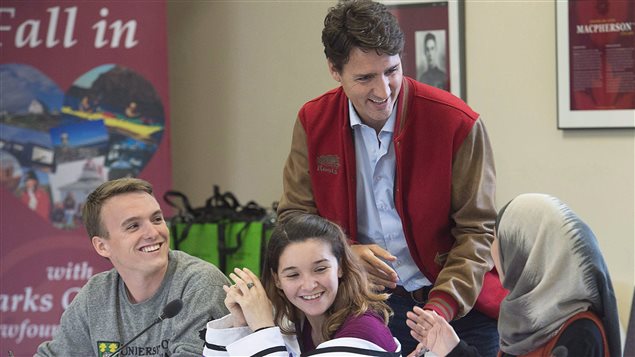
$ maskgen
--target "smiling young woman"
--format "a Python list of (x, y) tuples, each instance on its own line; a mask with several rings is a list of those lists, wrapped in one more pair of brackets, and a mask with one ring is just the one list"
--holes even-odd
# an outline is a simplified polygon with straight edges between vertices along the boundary
[(252, 355), (273, 349), (286, 356), (290, 354), (295, 356), (309, 352), (313, 355), (350, 353), (361, 355), (382, 355), (391, 356), (400, 354), (400, 345), (386, 326), (392, 310), (384, 303), (388, 295), (374, 293), (370, 290), (365, 273), (353, 256), (343, 231), (335, 224), (319, 216), (301, 213), (273, 230), (266, 252), (262, 281), (247, 269), (237, 269), (229, 276), (237, 283), (231, 287), (224, 287), (227, 294), (225, 304), (232, 313), (224, 319), (208, 322), (204, 355)]

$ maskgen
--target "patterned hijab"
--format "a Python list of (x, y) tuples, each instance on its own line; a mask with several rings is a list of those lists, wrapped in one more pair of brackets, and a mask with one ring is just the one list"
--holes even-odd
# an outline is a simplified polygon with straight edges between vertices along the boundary
[(513, 355), (526, 354), (542, 346), (557, 334), (564, 322), (577, 313), (588, 310), (595, 312), (603, 322), (611, 357), (621, 356), (619, 324), (614, 293), (606, 265), (593, 232), (574, 212), (556, 198), (543, 194), (522, 194), (510, 201), (498, 214), (496, 232), (499, 244), (501, 268), (504, 276), (503, 286), (511, 292), (502, 302), (498, 325), (501, 341), (500, 347), (503, 352)]

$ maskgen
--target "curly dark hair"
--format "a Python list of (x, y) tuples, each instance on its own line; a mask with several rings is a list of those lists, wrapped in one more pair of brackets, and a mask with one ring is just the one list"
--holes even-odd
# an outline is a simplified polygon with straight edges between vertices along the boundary
[(390, 13), (385, 5), (369, 0), (354, 0), (350, 1), (342, 1), (330, 9), (324, 20), (324, 28), (322, 32), (322, 40), (326, 57), (332, 62), (336, 70), (340, 72), (349, 59), (352, 48), (357, 47), (365, 51), (374, 50), (378, 54), (401, 55), (404, 47), (404, 35), (394, 15)]

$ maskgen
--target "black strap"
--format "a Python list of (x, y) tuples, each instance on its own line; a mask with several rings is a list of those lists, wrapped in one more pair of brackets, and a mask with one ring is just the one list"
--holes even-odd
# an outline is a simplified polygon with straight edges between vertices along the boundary
[(329, 353), (351, 353), (368, 356), (392, 357), (396, 357), (401, 356), (400, 351), (394, 352), (381, 351), (355, 347), (345, 346), (336, 346), (330, 347), (319, 348), (312, 351), (300, 354), (304, 357)]
[(178, 228), (176, 222), (176, 220), (170, 222), (170, 229), (171, 241), (173, 242), (174, 248), (175, 250), (179, 250), (179, 245), (180, 241), (178, 233)]
[(259, 331), (275, 327), (276, 326), (264, 326), (266, 327), (262, 327), (257, 329), (253, 331), (255, 333)]
[[(174, 243), (174, 249), (179, 250), (180, 243), (184, 241), (188, 236), (191, 229), (196, 222), (192, 220), (185, 221), (181, 219), (174, 217), (170, 224), (170, 228), (171, 238)], [(182, 231), (178, 231), (179, 224), (183, 225), (182, 226)]]
[(212, 344), (205, 342), (205, 347), (207, 347), (209, 349), (217, 351), (227, 351), (225, 347), (213, 344)]
[(272, 353), (284, 351), (288, 351), (287, 350), (285, 346), (277, 346), (269, 348), (268, 348), (257, 353), (252, 355), (252, 357), (258, 357), (265, 356)]
[(243, 227), (236, 233), (236, 245), (232, 247), (226, 246), (225, 245), (224, 252), (226, 254), (233, 254), (237, 252), (242, 247), (243, 241), (244, 236), (246, 235), (252, 222), (250, 221), (246, 221), (242, 222), (238, 221), (228, 222), (230, 223), (226, 226), (229, 228), (233, 227), (232, 223), (244, 223)]
[(259, 256), (259, 260), (260, 258), (259, 264), (261, 275), (262, 275), (264, 270), (265, 264), (266, 254), (266, 250), (268, 242), (267, 237), (267, 233), (269, 229), (267, 222), (264, 222), (262, 226), (261, 233), (260, 249)]
[(240, 204), (238, 200), (234, 194), (230, 192), (226, 192), (221, 194), (220, 189), (218, 185), (214, 185), (213, 190), (214, 190), (213, 195), (206, 200), (205, 204), (205, 208), (216, 211), (222, 218), (229, 218), (233, 217), (240, 208)]
[[(165, 192), (163, 197), (166, 203), (173, 207), (178, 209), (180, 214), (184, 214), (185, 212), (190, 213), (194, 210), (193, 209), (186, 195), (179, 191), (169, 190)], [(181, 200), (181, 205), (176, 204), (172, 199), (177, 198)]]
[[(253, 355), (252, 356), (252, 357), (256, 357), (265, 356), (272, 353), (284, 351), (287, 351), (285, 346), (277, 346), (269, 348), (268, 348), (257, 353)], [(221, 346), (205, 342), (205, 347), (212, 350), (217, 351), (223, 351), (227, 352), (227, 351), (226, 347)]]
[(222, 272), (226, 272), (227, 258), (225, 243), (225, 224), (222, 222), (218, 222), (217, 225), (218, 238), (217, 242), (218, 246), (219, 266), (218, 267)]

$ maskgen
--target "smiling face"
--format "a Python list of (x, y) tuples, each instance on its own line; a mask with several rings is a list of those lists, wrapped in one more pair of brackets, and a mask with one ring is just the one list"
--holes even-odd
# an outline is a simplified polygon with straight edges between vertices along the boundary
[(401, 87), (403, 76), (400, 55), (379, 54), (374, 50), (365, 51), (356, 47), (351, 50), (348, 62), (343, 65), (342, 70), (338, 72), (333, 63), (329, 62), (329, 70), (333, 78), (340, 83), (346, 95), (351, 101), (362, 121), (379, 132), (394, 109)]
[(276, 286), (283, 291), (287, 299), (310, 319), (323, 317), (328, 308), (333, 304), (338, 290), (339, 279), (342, 275), (337, 259), (333, 254), (329, 244), (321, 240), (311, 238), (304, 241), (289, 244), (284, 250), (279, 259), (278, 271), (274, 276)]
[(153, 196), (145, 192), (131, 192), (114, 196), (106, 200), (101, 209), (101, 221), (107, 237), (93, 236), (92, 241), (97, 253), (109, 259), (117, 271), (124, 277), (139, 277), (143, 279), (162, 279), (167, 269), (169, 245), (169, 232), (158, 203)]

